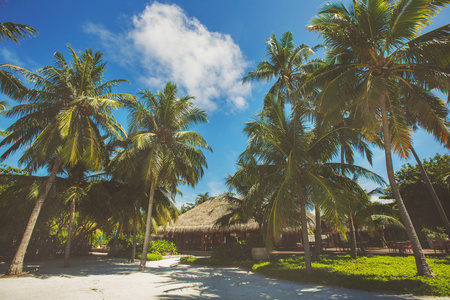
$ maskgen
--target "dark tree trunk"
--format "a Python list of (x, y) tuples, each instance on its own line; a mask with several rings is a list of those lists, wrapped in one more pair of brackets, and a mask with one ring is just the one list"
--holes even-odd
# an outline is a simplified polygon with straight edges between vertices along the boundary
[(320, 209), (316, 204), (315, 206), (315, 221), (316, 225), (315, 236), (315, 246), (313, 251), (312, 260), (313, 261), (319, 261), (320, 259), (321, 248), (322, 242), (321, 236), (322, 232), (321, 227), (321, 214)]
[(418, 275), (422, 276), (435, 278), (435, 275), (428, 264), (416, 233), (401, 196), (397, 185), (395, 181), (392, 159), (391, 152), (391, 143), (387, 110), (386, 105), (386, 97), (384, 94), (380, 100), (380, 104), (382, 119), (383, 138), (386, 162), (386, 168), (392, 192), (396, 201), (397, 206), (411, 244), (414, 254)]
[(420, 169), (425, 182), (426, 182), (428, 188), (436, 205), (447, 232), (447, 234), (450, 238), (450, 226), (449, 221), (434, 188), (418, 156), (413, 147), (411, 147), (411, 151), (416, 160), (417, 163)]
[(355, 229), (353, 216), (351, 213), (349, 217), (350, 236), (350, 242), (351, 258), (353, 259), (357, 259), (357, 247)]
[(109, 256), (114, 257), (116, 256), (116, 252), (118, 239), (120, 234), (122, 230), (122, 222), (119, 221), (119, 225), (117, 231), (110, 249)]
[(301, 223), (302, 233), (303, 245), (305, 256), (305, 267), (308, 275), (312, 275), (311, 254), (309, 241), (308, 234), (307, 216), (306, 211), (306, 201), (304, 193), (303, 186), (300, 181), (301, 180), (298, 180), (299, 190), (299, 199), (301, 211)]
[(23, 265), (24, 259), (31, 237), (37, 220), (41, 209), (46, 198), (56, 178), (57, 173), (61, 164), (61, 160), (58, 156), (55, 162), (52, 167), (51, 173), (49, 177), (46, 182), (44, 191), (38, 198), (35, 205), (26, 227), (24, 234), (14, 257), (5, 275), (18, 275), (22, 273), (23, 269)]
[(65, 268), (69, 267), (69, 263), (71, 246), (72, 235), (73, 231), (73, 227), (75, 215), (75, 198), (71, 198), (70, 211), (70, 219), (69, 224), (68, 233), (65, 250), (64, 262), (64, 266)]
[(133, 244), (132, 249), (131, 262), (133, 263), (135, 262), (136, 250), (137, 238), (136, 240), (137, 230), (137, 225), (139, 217), (140, 209), (140, 207), (138, 203), (137, 205), (135, 215), (133, 222)]
[(156, 182), (154, 179), (151, 185), (149, 196), (149, 200), (147, 217), (146, 222), (146, 228), (142, 254), (140, 262), (139, 271), (144, 271), (146, 266), (147, 255), (149, 244), (151, 228), (152, 209), (153, 205), (154, 195), (156, 187)]

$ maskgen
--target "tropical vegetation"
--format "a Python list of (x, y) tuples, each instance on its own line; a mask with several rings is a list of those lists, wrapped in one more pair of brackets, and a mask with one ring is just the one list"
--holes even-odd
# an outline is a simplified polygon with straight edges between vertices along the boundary
[(111, 165), (117, 178), (137, 182), (147, 190), (148, 196), (148, 205), (144, 243), (139, 270), (144, 271), (145, 267), (151, 228), (151, 220), (155, 191), (160, 188), (164, 189), (171, 195), (177, 194), (177, 186), (181, 181), (194, 187), (203, 175), (203, 167), (207, 166), (205, 157), (200, 148), (212, 150), (201, 135), (194, 131), (187, 130), (192, 126), (207, 121), (206, 112), (194, 105), (192, 96), (185, 96), (177, 98), (177, 88), (174, 83), (168, 82), (163, 90), (155, 94), (145, 90), (140, 93), (144, 102), (130, 100), (126, 103), (130, 113), (129, 117), (130, 125), (129, 132), (131, 144), (112, 160)]
[(394, 178), (391, 149), (403, 157), (408, 157), (411, 147), (412, 134), (411, 117), (420, 126), (435, 136), (439, 141), (448, 146), (450, 133), (446, 117), (447, 111), (445, 102), (430, 91), (434, 89), (449, 93), (448, 68), (450, 61), (448, 34), (449, 24), (420, 36), (421, 30), (429, 24), (443, 6), (448, 5), (449, 1), (395, 1), (369, 0), (367, 1), (353, 1), (351, 6), (347, 7), (341, 3), (328, 3), (323, 6), (307, 27), (311, 31), (319, 33), (328, 49), (324, 58), (329, 65), (313, 75), (308, 84), (323, 86), (320, 95), (317, 99), (316, 106), (326, 117), (328, 123), (336, 124), (347, 115), (351, 115), (370, 141), (381, 134), (383, 139), (389, 183), (414, 251), (418, 274), (429, 277), (435, 277), (428, 264)]
[[(417, 233), (429, 235), (441, 230), (434, 205), (427, 202), (429, 198), (425, 183), (436, 194), (435, 201), (443, 220), (449, 209), (449, 157), (439, 155), (415, 167), (407, 165), (394, 174), (392, 151), (405, 158), (412, 154), (418, 159), (413, 146), (413, 131), (421, 127), (450, 149), (450, 124), (447, 117), (449, 105), (437, 96), (436, 91), (449, 94), (450, 24), (421, 35), (420, 33), (449, 1), (419, 1), (355, 0), (348, 6), (338, 2), (324, 4), (306, 28), (324, 38), (321, 46), (296, 45), (291, 31), (267, 39), (266, 60), (261, 62), (243, 78), (242, 82), (257, 81), (272, 84), (262, 101), (262, 110), (243, 126), (249, 142), (237, 162), (238, 170), (225, 180), (231, 190), (222, 195), (229, 200), (228, 213), (216, 223), (218, 227), (255, 220), (260, 226), (265, 246), (270, 249), (276, 244), (284, 227), (301, 227), (305, 256), (289, 258), (273, 257), (270, 262), (229, 261), (223, 258), (248, 259), (251, 241), (222, 245), (214, 250), (213, 259), (196, 261), (211, 264), (234, 264), (277, 277), (356, 288), (388, 290), (446, 296), (450, 295), (448, 258), (425, 258)], [(180, 96), (176, 83), (168, 81), (160, 91), (141, 90), (136, 96), (115, 91), (126, 79), (106, 80), (107, 65), (101, 52), (88, 49), (78, 51), (69, 46), (70, 61), (60, 52), (54, 53), (54, 63), (33, 72), (11, 64), (0, 65), (0, 91), (16, 104), (0, 102), (1, 114), (15, 120), (1, 135), (2, 161), (20, 150), (22, 170), (5, 166), (0, 169), (0, 254), (12, 262), (6, 274), (15, 275), (22, 273), (25, 258), (65, 255), (64, 267), (68, 267), (71, 253), (84, 252), (93, 245), (110, 247), (109, 256), (140, 257), (139, 270), (144, 272), (147, 260), (160, 259), (162, 254), (178, 252), (175, 244), (150, 239), (151, 233), (176, 220), (179, 212), (174, 203), (181, 183), (194, 187), (200, 181), (207, 166), (204, 150), (212, 151), (204, 137), (192, 128), (208, 121), (206, 112), (195, 105), (195, 96)], [(385, 229), (393, 226), (406, 229), (415, 257), (357, 257), (356, 234), (362, 226), (385, 242)], [(372, 163), (371, 146), (384, 148), (389, 185), (384, 197), (395, 198), (395, 204), (382, 206), (370, 202), (370, 194), (359, 185), (361, 178), (385, 185), (381, 177), (355, 164), (354, 155), (358, 153)], [(344, 235), (350, 231), (351, 257), (321, 255), (319, 246), (311, 257), (308, 210), (316, 213), (316, 242), (320, 242), (322, 221)], [(31, 26), (7, 22), (0, 24), (0, 42), (17, 41), (38, 34)], [(213, 198), (206, 192), (181, 208), (182, 213)], [(113, 111), (120, 108), (128, 111), (128, 131), (116, 120)], [(322, 59), (311, 59), (319, 47), (326, 51)]]
[[(419, 165), (405, 164), (395, 173), (395, 177), (401, 194), (402, 194), (404, 201), (420, 239), (422, 245), (427, 245), (426, 237), (423, 230), (437, 231), (439, 227), (445, 227), (445, 222), (440, 218), (436, 218), (439, 214), (438, 209), (431, 197), (424, 178), (423, 179)], [(424, 159), (422, 164), (439, 198), (446, 215), (450, 212), (450, 190), (446, 178), (450, 172), (450, 155), (446, 154), (442, 155), (437, 154), (429, 159)], [(384, 198), (392, 199), (391, 187), (387, 187)]]

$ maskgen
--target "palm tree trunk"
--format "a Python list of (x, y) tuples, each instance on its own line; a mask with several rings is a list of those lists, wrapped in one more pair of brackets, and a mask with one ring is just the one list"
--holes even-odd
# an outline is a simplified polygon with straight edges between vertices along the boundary
[(313, 261), (318, 261), (320, 260), (321, 246), (322, 242), (321, 235), (322, 232), (321, 227), (321, 214), (320, 209), (316, 204), (315, 206), (315, 221), (316, 225), (315, 236), (315, 246), (313, 251), (312, 260)]
[(353, 216), (351, 213), (349, 217), (350, 236), (350, 246), (351, 252), (350, 254), (352, 259), (357, 259), (357, 247), (355, 229)]
[(298, 180), (299, 190), (299, 199), (301, 211), (301, 221), (302, 235), (305, 261), (305, 267), (308, 275), (312, 275), (311, 254), (308, 234), (307, 216), (306, 211), (306, 201), (302, 184), (301, 184), (300, 180)]
[(65, 268), (69, 267), (70, 252), (71, 246), (72, 234), (73, 230), (73, 226), (75, 215), (75, 198), (72, 198), (71, 200), (69, 228), (68, 229), (68, 233), (65, 250), (64, 262), (64, 266)]
[(381, 236), (382, 246), (383, 248), (387, 248), (387, 242), (385, 238), (385, 227), (383, 226), (381, 230)]
[(152, 209), (154, 197), (154, 195), (156, 187), (156, 180), (153, 180), (152, 184), (151, 185), (149, 196), (149, 201), (147, 217), (146, 222), (146, 228), (142, 254), (140, 262), (139, 271), (144, 271), (146, 266), (147, 254), (148, 249), (149, 245), (151, 226)]
[[(350, 237), (350, 254), (352, 259), (356, 259), (357, 257), (357, 253), (356, 240), (354, 223), (352, 211), (352, 208), (349, 207), (349, 217)], [(341, 154), (340, 152), (341, 159), (341, 163), (344, 164), (345, 162), (345, 157), (344, 148), (342, 144), (341, 145)], [(345, 176), (344, 172), (345, 171), (341, 170), (341, 175)]]
[(57, 173), (61, 164), (61, 160), (59, 155), (52, 167), (51, 173), (49, 177), (46, 182), (44, 191), (38, 198), (35, 205), (28, 222), (23, 236), (15, 255), (5, 275), (18, 275), (22, 273), (23, 269), (23, 264), (25, 255), (37, 220), (41, 209), (46, 198), (56, 178)]
[(133, 244), (132, 249), (131, 262), (133, 263), (135, 262), (136, 250), (136, 246), (137, 242), (136, 241), (137, 229), (137, 225), (139, 216), (139, 212), (140, 208), (139, 204), (137, 204), (135, 216), (133, 222)]
[(411, 151), (416, 160), (421, 172), (424, 179), (430, 192), (439, 212), (441, 218), (445, 226), (448, 235), (450, 238), (450, 224), (445, 212), (439, 199), (434, 188), (433, 187), (429, 178), (418, 156), (413, 147), (411, 147)]
[(411, 243), (414, 254), (418, 275), (422, 276), (435, 278), (436, 277), (427, 262), (418, 238), (410, 218), (400, 194), (398, 187), (395, 181), (392, 159), (391, 152), (391, 144), (387, 111), (386, 106), (386, 95), (381, 95), (380, 104), (382, 119), (382, 123), (384, 147), (385, 153), (387, 174), (392, 191), (404, 225)]
[(115, 257), (117, 250), (117, 244), (120, 233), (121, 235), (122, 229), (122, 223), (119, 219), (119, 223), (118, 228), (115, 235), (113, 242), (110, 249), (109, 256), (114, 257)]

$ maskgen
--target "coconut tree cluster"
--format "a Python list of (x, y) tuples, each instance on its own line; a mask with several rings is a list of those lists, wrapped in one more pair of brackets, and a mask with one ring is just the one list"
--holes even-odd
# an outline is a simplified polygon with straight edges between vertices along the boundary
[[(32, 207), (28, 221), (24, 227), (24, 233), (13, 235), (18, 247), (6, 274), (21, 274), (23, 267), (23, 262), (41, 211), (49, 209), (48, 204), (54, 206), (53, 217), (47, 216), (39, 228), (48, 226), (62, 215), (66, 215), (67, 235), (65, 245), (65, 266), (68, 268), (73, 232), (85, 226), (84, 233), (109, 225), (120, 234), (132, 219), (135, 236), (138, 221), (146, 214), (144, 243), (148, 244), (152, 225), (164, 224), (176, 217), (177, 211), (173, 203), (178, 184), (183, 183), (195, 185), (202, 176), (206, 161), (201, 149), (211, 149), (198, 133), (189, 130), (192, 125), (207, 121), (205, 112), (194, 105), (192, 96), (178, 97), (175, 83), (167, 83), (163, 91), (154, 94), (146, 90), (141, 93), (144, 104), (136, 96), (112, 91), (127, 80), (122, 79), (105, 81), (104, 77), (107, 65), (102, 58), (102, 53), (88, 49), (78, 52), (69, 47), (71, 58), (70, 62), (59, 51), (54, 56), (54, 63), (35, 72), (13, 65), (3, 66), (11, 74), (20, 74), (29, 82), (17, 85), (18, 104), (6, 110), (4, 115), (15, 119), (0, 145), (6, 149), (0, 158), (5, 159), (18, 150), (24, 151), (19, 160), (30, 175), (4, 174), (12, 183), (3, 194), (3, 203), (11, 210), (17, 197), (7, 199), (6, 195), (21, 195), (24, 199), (19, 200)], [(123, 107), (130, 109), (130, 127), (128, 132), (114, 119), (113, 110)], [(141, 270), (145, 267), (147, 247), (143, 248)], [(44, 169), (50, 171), (48, 176), (31, 175)], [(12, 215), (8, 215), (8, 220), (13, 223)], [(80, 214), (76, 213), (76, 207), (80, 207)], [(147, 198), (149, 206), (144, 206)]]
[(254, 80), (273, 83), (264, 101), (264, 108), (244, 129), (250, 139), (247, 148), (240, 156), (239, 169), (228, 181), (229, 185), (237, 190), (244, 188), (244, 202), (235, 205), (235, 212), (247, 208), (250, 212), (239, 214), (253, 218), (256, 211), (264, 209), (264, 231), (267, 245), (276, 242), (280, 229), (292, 222), (301, 221), (307, 272), (311, 273), (306, 206), (315, 207), (316, 220), (320, 225), (321, 215), (338, 229), (350, 229), (352, 257), (356, 258), (355, 220), (364, 214), (378, 224), (382, 220), (396, 222), (389, 217), (371, 214), (367, 208), (371, 205), (366, 192), (356, 183), (361, 176), (380, 182), (380, 178), (363, 169), (353, 165), (355, 152), (364, 155), (371, 164), (370, 146), (384, 148), (390, 188), (413, 249), (418, 275), (434, 277), (425, 257), (395, 181), (392, 160), (392, 151), (405, 158), (415, 151), (412, 147), (412, 131), (418, 127), (425, 129), (445, 146), (449, 147), (449, 123), (447, 118), (448, 106), (435, 92), (449, 93), (449, 65), (450, 61), (449, 24), (421, 35), (422, 31), (449, 1), (407, 1), (355, 0), (348, 6), (338, 2), (323, 5), (307, 26), (308, 30), (318, 33), (323, 39), (324, 55), (323, 59), (310, 59), (314, 48), (305, 45), (295, 46), (291, 32), (284, 33), (278, 41), (274, 34), (267, 41), (267, 60), (259, 63), (255, 70), (249, 72), (243, 81)]

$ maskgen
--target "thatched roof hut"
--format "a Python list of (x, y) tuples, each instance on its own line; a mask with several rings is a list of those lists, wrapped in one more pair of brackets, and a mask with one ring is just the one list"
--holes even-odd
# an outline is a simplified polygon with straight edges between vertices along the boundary
[[(224, 227), (216, 226), (217, 220), (229, 213), (229, 202), (224, 198), (213, 198), (205, 202), (180, 215), (175, 223), (168, 225), (164, 228), (159, 228), (158, 233), (162, 234), (165, 238), (174, 242), (178, 245), (180, 250), (193, 250), (204, 251), (209, 250), (216, 245), (230, 242), (231, 241), (245, 239), (251, 236), (259, 229), (259, 225), (255, 220), (251, 220), (244, 224), (236, 224)], [(293, 247), (301, 240), (300, 231), (300, 226), (299, 225), (287, 226), (281, 230), (286, 237), (286, 242)], [(314, 229), (314, 215), (307, 211), (309, 226), (310, 229)]]
[(168, 233), (183, 232), (194, 232), (198, 231), (205, 232), (218, 232), (225, 231), (223, 232), (238, 231), (253, 231), (259, 229), (259, 225), (254, 219), (244, 224), (237, 224), (226, 227), (221, 227), (215, 226), (217, 220), (221, 217), (227, 214), (228, 204), (227, 200), (223, 198), (213, 198), (180, 215), (175, 223), (166, 227), (163, 231)]
[[(173, 224), (167, 225), (165, 229), (162, 229), (163, 232), (171, 233), (180, 232), (193, 232), (197, 231), (206, 232), (218, 232), (222, 231), (226, 232), (235, 231), (252, 231), (260, 229), (258, 223), (253, 219), (244, 224), (236, 224), (225, 227), (220, 227), (216, 226), (217, 220), (228, 213), (229, 202), (224, 198), (213, 198), (199, 205), (179, 216), (177, 221)], [(315, 230), (314, 215), (307, 211), (309, 229)], [(282, 229), (282, 232), (291, 232), (300, 230), (300, 226), (294, 226), (292, 227), (286, 227)]]

